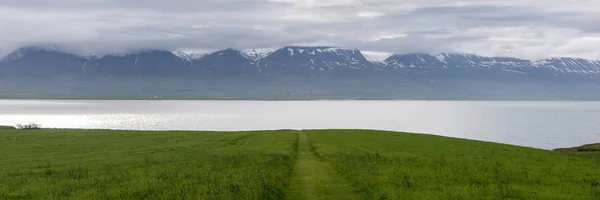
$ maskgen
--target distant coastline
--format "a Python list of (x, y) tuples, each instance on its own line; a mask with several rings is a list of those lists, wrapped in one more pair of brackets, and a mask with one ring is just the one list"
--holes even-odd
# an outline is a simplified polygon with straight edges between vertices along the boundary
[(592, 144), (588, 144), (576, 147), (566, 148), (561, 148), (555, 149), (555, 151), (562, 152), (566, 152), (570, 153), (575, 152), (596, 152), (600, 151), (600, 143), (596, 143)]
[(262, 96), (209, 96), (177, 95), (134, 95), (128, 96), (120, 95), (116, 96), (106, 95), (90, 96), (68, 95), (41, 95), (19, 94), (0, 94), (0, 100), (197, 100), (216, 101), (220, 100), (227, 101), (354, 101), (358, 100), (367, 101), (583, 101), (600, 101), (595, 99), (560, 98), (544, 99), (518, 98), (421, 98), (417, 97), (411, 98), (377, 98), (359, 97), (355, 98), (345, 97), (313, 97), (291, 96), (278, 96), (274, 97)]

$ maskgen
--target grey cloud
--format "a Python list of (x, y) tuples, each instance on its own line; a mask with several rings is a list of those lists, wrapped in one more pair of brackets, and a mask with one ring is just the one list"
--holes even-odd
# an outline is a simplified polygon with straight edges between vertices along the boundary
[(435, 29), (436, 28), (432, 29), (420, 30), (406, 31), (407, 34), (426, 35), (446, 35), (454, 33), (455, 31), (454, 29), (446, 28), (439, 28)]
[(595, 14), (569, 11), (554, 11), (534, 10), (525, 7), (507, 6), (489, 6), (475, 5), (473, 6), (436, 6), (420, 8), (410, 12), (393, 15), (388, 16), (390, 22), (400, 21), (398, 19), (410, 19), (416, 22), (429, 25), (434, 24), (440, 24), (457, 28), (467, 28), (480, 27), (501, 26), (530, 25), (541, 25), (558, 27), (579, 28), (583, 28), (589, 23), (589, 19)]
[[(573, 49), (589, 40), (588, 44), (600, 44), (595, 38), (600, 38), (600, 27), (593, 19), (600, 18), (600, 14), (584, 7), (570, 6), (568, 10), (556, 3), (560, 0), (551, 0), (542, 6), (534, 1), (507, 0), (503, 1), (487, 1), (463, 0), (459, 1), (433, 0), (414, 1), (402, 0), (331, 0), (326, 2), (303, 0), (286, 1), (262, 0), (182, 0), (178, 1), (146, 0), (28, 0), (2, 0), (0, 4), (0, 55), (20, 46), (39, 44), (56, 44), (78, 53), (110, 53), (152, 48), (172, 50), (181, 49), (202, 49), (217, 50), (227, 48), (270, 48), (298, 44), (325, 44), (335, 46), (390, 53), (461, 51), (486, 54), (499, 54), (496, 52), (507, 52), (511, 55), (529, 58), (550, 57), (565, 52), (560, 48), (566, 46)], [(575, 56), (600, 55), (600, 53), (584, 48), (586, 52), (576, 52)], [(371, 12), (380, 14), (370, 17), (359, 17), (360, 12)], [(540, 52), (541, 47), (549, 50)]]
[(471, 41), (473, 42), (485, 39), (484, 37), (466, 37), (462, 36), (447, 38), (437, 38), (421, 35), (406, 35), (408, 36), (380, 40), (372, 42), (356, 41), (350, 41), (347, 43), (352, 43), (358, 45), (359, 48), (364, 49), (372, 49), (376, 51), (389, 52), (396, 54), (417, 53), (431, 53), (431, 54), (443, 52), (452, 52), (456, 51), (452, 47), (466, 41)]
[(165, 12), (241, 12), (266, 7), (282, 5), (280, 3), (273, 3), (266, 0), (182, 0), (178, 1), (150, 0), (60, 0), (56, 1), (36, 0), (30, 0), (26, 1), (18, 0), (5, 0), (0, 4), (12, 7), (30, 9), (48, 9), (55, 10), (78, 9), (102, 9), (141, 10), (139, 9)]
[[(162, 49), (167, 50), (190, 49), (205, 49), (214, 50), (227, 48), (246, 49), (270, 47), (279, 47), (312, 39), (301, 36), (290, 36), (285, 33), (268, 31), (249, 28), (228, 26), (192, 28), (186, 27), (179, 27), (164, 25), (151, 25), (147, 26), (127, 29), (108, 33), (94, 41), (82, 42), (64, 42), (72, 52), (81, 54), (102, 52), (113, 53), (120, 53), (138, 50), (139, 49)], [(114, 41), (110, 43), (106, 43), (103, 41)]]

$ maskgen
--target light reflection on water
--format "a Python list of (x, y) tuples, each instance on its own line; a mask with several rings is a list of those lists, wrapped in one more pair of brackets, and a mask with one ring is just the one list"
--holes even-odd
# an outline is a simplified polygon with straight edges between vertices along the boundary
[(74, 128), (152, 130), (220, 130), (224, 131), (247, 130), (300, 129), (326, 129), (330, 128), (351, 129), (372, 129), (428, 133), (453, 137), (457, 137), (550, 149), (558, 147), (573, 146), (589, 143), (600, 142), (600, 102), (550, 102), (446, 101), (114, 101), (60, 100), (0, 100), (0, 125), (34, 122), (49, 128)]

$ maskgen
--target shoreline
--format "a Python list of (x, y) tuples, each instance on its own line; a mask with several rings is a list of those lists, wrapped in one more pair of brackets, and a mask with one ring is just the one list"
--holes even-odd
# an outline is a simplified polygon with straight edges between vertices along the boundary
[(596, 100), (582, 99), (425, 99), (421, 99), (417, 98), (413, 99), (408, 98), (406, 99), (395, 99), (373, 98), (299, 98), (223, 98), (196, 98), (192, 97), (188, 98), (153, 98), (131, 97), (4, 97), (0, 97), (0, 100), (96, 100), (109, 101), (113, 100), (128, 101), (265, 101), (269, 102), (274, 101), (420, 101), (443, 102), (470, 102), (485, 101), (508, 102), (600, 102), (600, 99)]
[(575, 147), (565, 148), (560, 148), (554, 149), (554, 151), (567, 153), (582, 152), (599, 152), (600, 150), (600, 143), (593, 143), (591, 144), (587, 144)]

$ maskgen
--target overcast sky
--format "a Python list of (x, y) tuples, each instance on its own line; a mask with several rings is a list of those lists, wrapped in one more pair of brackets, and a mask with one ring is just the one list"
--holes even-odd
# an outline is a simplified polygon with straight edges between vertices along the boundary
[(289, 45), (321, 45), (360, 49), (375, 58), (395, 53), (421, 52), (425, 53), (454, 52), (472, 53), (489, 56), (510, 56), (531, 59), (542, 59), (548, 57), (568, 56), (600, 59), (600, 0), (463, 0), (459, 1), (437, 0), (170, 0), (0, 0), (0, 54), (6, 54), (19, 47), (29, 45), (55, 45), (64, 50), (81, 54), (97, 54), (118, 53), (146, 49), (209, 51), (227, 48), (245, 49), (258, 48), (276, 48)]

